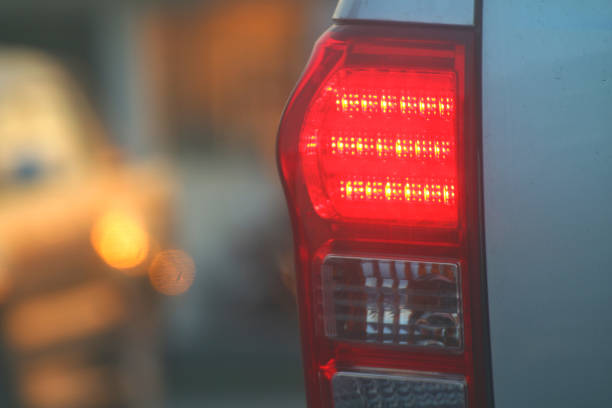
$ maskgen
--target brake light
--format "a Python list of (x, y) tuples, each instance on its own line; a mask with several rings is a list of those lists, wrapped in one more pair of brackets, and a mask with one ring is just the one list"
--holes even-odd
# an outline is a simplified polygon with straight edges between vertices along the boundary
[(474, 124), (474, 34), (465, 30), (410, 28), (342, 25), (333, 27), (318, 41), (310, 61), (285, 110), (279, 130), (278, 160), (294, 228), (303, 352), (309, 407), (360, 407), (417, 402), (423, 407), (486, 407), (490, 383), (487, 374), (488, 348), (482, 267), (479, 173), (479, 135)]
[(450, 69), (430, 69), (423, 67), (372, 67), (358, 65), (354, 67), (339, 69), (321, 84), (307, 110), (299, 139), (305, 179), (314, 208), (323, 217), (386, 220), (409, 224), (422, 224), (455, 225), (457, 221), (456, 182), (457, 177), (456, 154), (457, 124), (455, 110), (457, 91), (456, 72)]

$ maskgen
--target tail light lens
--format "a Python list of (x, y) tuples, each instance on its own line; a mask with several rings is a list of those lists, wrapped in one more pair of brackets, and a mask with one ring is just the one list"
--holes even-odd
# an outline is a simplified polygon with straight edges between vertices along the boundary
[(309, 407), (421, 406), (426, 407), (485, 407), (488, 400), (486, 313), (482, 268), (479, 173), (480, 143), (475, 120), (475, 34), (465, 30), (341, 25), (332, 27), (318, 42), (309, 63), (286, 108), (279, 128), (278, 147), (279, 166), (292, 218), (295, 239), (302, 343)]
[[(405, 224), (456, 225), (457, 219), (456, 181), (457, 177), (456, 155), (457, 124), (455, 112), (457, 93), (457, 74), (449, 68), (440, 69), (356, 66), (337, 70), (320, 86), (307, 110), (300, 136), (300, 144), (304, 175), (311, 200), (317, 213), (324, 218), (391, 221)], [(453, 49), (447, 52), (452, 59)]]

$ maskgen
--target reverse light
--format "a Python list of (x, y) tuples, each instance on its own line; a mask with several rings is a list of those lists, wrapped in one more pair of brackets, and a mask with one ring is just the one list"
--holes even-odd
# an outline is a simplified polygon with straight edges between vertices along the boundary
[(462, 344), (462, 330), (460, 300), (459, 265), (451, 263), (425, 262), (391, 259), (353, 258), (330, 256), (323, 263), (321, 279), (320, 297), (326, 336), (340, 340), (404, 346), (450, 349), (459, 349)]
[(296, 251), (299, 315), (309, 408), (337, 408), (383, 406), (457, 407), (484, 408), (490, 403), (490, 387), (486, 306), (482, 263), (480, 197), (480, 137), (475, 117), (477, 105), (475, 52), (477, 33), (463, 29), (341, 24), (330, 29), (316, 45), (308, 65), (288, 103), (279, 128), (278, 143), (279, 166), (292, 219)]

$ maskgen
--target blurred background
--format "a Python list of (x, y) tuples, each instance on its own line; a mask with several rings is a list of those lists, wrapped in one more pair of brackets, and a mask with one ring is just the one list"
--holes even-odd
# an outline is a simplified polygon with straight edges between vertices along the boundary
[(0, 4), (0, 407), (48, 408), (95, 407), (304, 407), (296, 309), (292, 291), (292, 237), (274, 157), (276, 129), (284, 104), (305, 63), (316, 37), (330, 24), (335, 0), (257, 0), (61, 2), (25, 0)]

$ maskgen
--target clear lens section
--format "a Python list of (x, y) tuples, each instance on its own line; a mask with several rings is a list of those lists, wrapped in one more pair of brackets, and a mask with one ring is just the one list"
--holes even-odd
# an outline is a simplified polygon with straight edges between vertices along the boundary
[(402, 407), (407, 408), (465, 408), (465, 382), (460, 379), (450, 379), (440, 376), (392, 375), (360, 373), (338, 372), (331, 379), (334, 404), (334, 408)]
[(458, 264), (400, 260), (328, 256), (323, 265), (321, 295), (323, 320), (326, 336), (341, 340), (383, 344), (452, 349), (457, 350), (462, 347), (462, 325), (459, 268)]

